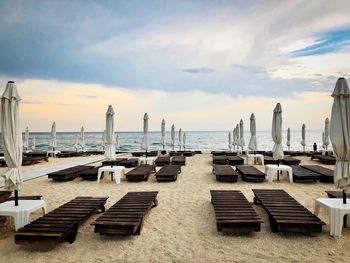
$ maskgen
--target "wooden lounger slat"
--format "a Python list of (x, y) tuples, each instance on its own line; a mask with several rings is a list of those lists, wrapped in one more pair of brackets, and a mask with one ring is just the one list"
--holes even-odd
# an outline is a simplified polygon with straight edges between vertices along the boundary
[(237, 179), (239, 174), (229, 165), (218, 165), (214, 164), (213, 167), (212, 173), (216, 176), (216, 180), (218, 181), (225, 182), (237, 182)]
[(162, 167), (155, 175), (158, 182), (164, 182), (175, 181), (177, 180), (177, 176), (180, 172), (181, 174), (181, 165), (166, 165)]
[(159, 156), (155, 161), (155, 165), (158, 166), (162, 166), (171, 164), (170, 163), (170, 156)]
[(184, 156), (173, 156), (171, 159), (171, 164), (174, 165), (185, 165), (186, 163), (186, 157)]
[(273, 232), (308, 232), (306, 233), (321, 232), (322, 230), (322, 225), (325, 225), (322, 221), (303, 206), (296, 201), (296, 200), (283, 190), (279, 189), (253, 189), (254, 195), (255, 195), (254, 200), (255, 203), (260, 203), (269, 215), (270, 220), (270, 224)]
[(301, 167), (302, 167), (309, 170), (319, 174), (321, 175), (320, 180), (321, 182), (328, 183), (333, 183), (334, 181), (334, 171), (330, 169), (317, 165), (301, 165)]
[(237, 171), (241, 174), (242, 178), (242, 180), (249, 182), (262, 182), (264, 181), (266, 176), (265, 173), (262, 172), (253, 166), (249, 165), (237, 165), (236, 167), (236, 171)]
[(91, 169), (95, 167), (94, 166), (82, 165), (77, 165), (79, 166), (72, 167), (48, 174), (48, 178), (51, 179), (59, 181), (70, 181), (74, 179), (79, 176), (79, 173), (85, 170)]
[(152, 172), (155, 172), (155, 166), (153, 165), (143, 164), (126, 173), (126, 179), (129, 181), (137, 182), (142, 181), (147, 181), (149, 176)]

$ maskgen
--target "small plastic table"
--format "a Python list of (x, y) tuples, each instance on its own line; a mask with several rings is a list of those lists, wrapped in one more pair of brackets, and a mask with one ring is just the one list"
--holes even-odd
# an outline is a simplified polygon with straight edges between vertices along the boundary
[(260, 159), (261, 164), (264, 165), (264, 158), (263, 154), (249, 154), (248, 152), (247, 157), (247, 164), (250, 165), (256, 164), (255, 163), (255, 158)]
[(47, 157), (51, 155), (54, 157), (56, 157), (56, 155), (61, 153), (61, 151), (56, 150), (58, 151), (56, 151), (51, 150), (47, 151), (46, 157), (47, 155)]
[(15, 229), (16, 231), (20, 228), (24, 226), (29, 223), (29, 218), (31, 213), (41, 208), (44, 215), (46, 212), (46, 204), (44, 200), (19, 200), (18, 202), (18, 206), (15, 206), (15, 202), (16, 201), (12, 200), (0, 204), (0, 215), (5, 216), (10, 216), (14, 218)]
[(122, 174), (123, 176), (125, 173), (125, 167), (123, 166), (104, 166), (98, 169), (98, 171), (97, 184), (98, 182), (99, 184), (101, 176), (103, 172), (105, 172), (112, 173), (112, 179), (114, 174), (115, 179), (116, 183), (116, 184), (120, 184), (120, 179)]
[(139, 166), (141, 164), (147, 164), (154, 165), (155, 161), (155, 158), (153, 157), (146, 157), (148, 158), (144, 157), (140, 157), (138, 158), (138, 162)]
[(290, 166), (284, 165), (265, 165), (265, 172), (268, 178), (268, 182), (272, 182), (274, 178), (275, 174), (277, 174), (278, 171), (287, 171), (289, 176), (290, 182), (293, 183), (293, 174), (292, 169)]
[(343, 199), (337, 198), (319, 198), (315, 200), (315, 215), (318, 216), (321, 207), (327, 209), (329, 218), (330, 230), (330, 235), (334, 236), (335, 237), (341, 237), (341, 235), (343, 224), (343, 219), (346, 214), (350, 214), (350, 199), (347, 199), (347, 203), (343, 205)]

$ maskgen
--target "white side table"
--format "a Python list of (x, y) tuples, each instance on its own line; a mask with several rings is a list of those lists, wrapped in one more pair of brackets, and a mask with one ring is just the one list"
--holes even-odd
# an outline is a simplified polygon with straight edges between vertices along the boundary
[(125, 167), (123, 166), (104, 166), (98, 169), (97, 183), (100, 183), (100, 179), (103, 171), (104, 172), (113, 173), (115, 178), (116, 184), (120, 184), (120, 179), (122, 174), (123, 176), (125, 173)]
[(287, 171), (289, 176), (290, 182), (291, 183), (293, 183), (293, 174), (292, 169), (290, 166), (284, 165), (265, 165), (265, 172), (268, 178), (268, 182), (272, 182), (274, 178), (275, 174), (277, 174), (278, 171)]
[(139, 157), (138, 160), (138, 165), (143, 164), (147, 164), (154, 165), (155, 161), (155, 158), (153, 157)]
[(14, 218), (15, 229), (16, 231), (20, 228), (24, 226), (29, 223), (29, 218), (31, 213), (41, 208), (44, 215), (46, 212), (46, 204), (44, 200), (19, 200), (18, 202), (18, 206), (15, 206), (15, 202), (16, 201), (12, 200), (0, 204), (0, 215), (5, 216), (10, 216)]
[(329, 217), (330, 231), (330, 235), (334, 236), (335, 237), (341, 237), (341, 235), (343, 224), (343, 219), (346, 214), (350, 214), (350, 199), (347, 199), (347, 204), (343, 204), (343, 202), (342, 198), (319, 198), (315, 200), (315, 215), (318, 216), (321, 207), (327, 209)]
[(46, 155), (47, 157), (51, 155), (51, 156), (56, 157), (56, 155), (61, 153), (62, 152), (57, 150), (57, 151), (50, 150), (49, 152), (48, 150)]
[(260, 159), (261, 164), (264, 165), (264, 158), (263, 154), (247, 154), (247, 163), (248, 165), (252, 165), (255, 164), (255, 158)]

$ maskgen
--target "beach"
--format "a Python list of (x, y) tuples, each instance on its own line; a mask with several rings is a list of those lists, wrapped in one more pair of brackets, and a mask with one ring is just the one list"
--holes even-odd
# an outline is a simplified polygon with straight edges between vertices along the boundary
[[(54, 182), (45, 176), (25, 182), (19, 195), (42, 195), (47, 204), (48, 212), (77, 196), (108, 196), (106, 208), (111, 206), (129, 191), (158, 191), (158, 206), (152, 208), (145, 220), (144, 226), (140, 236), (102, 236), (94, 233), (94, 227), (90, 224), (101, 214), (95, 214), (80, 226), (76, 241), (72, 244), (62, 243), (50, 249), (18, 245), (14, 243), (14, 228), (10, 224), (1, 229), (0, 248), (0, 257), (8, 262), (78, 262), (224, 262), (326, 262), (347, 262), (350, 256), (350, 228), (343, 229), (341, 238), (336, 239), (330, 236), (328, 216), (324, 209), (321, 209), (320, 217), (326, 224), (320, 234), (294, 234), (272, 233), (266, 212), (259, 205), (252, 205), (264, 221), (260, 233), (225, 235), (217, 231), (214, 212), (210, 199), (210, 190), (241, 190), (249, 201), (253, 203), (253, 193), (250, 189), (283, 189), (313, 213), (315, 198), (326, 197), (325, 190), (335, 190), (334, 184), (316, 183), (289, 183), (287, 176), (283, 176), (279, 181), (259, 183), (246, 183), (239, 178), (238, 183), (222, 183), (215, 180), (215, 176), (211, 173), (212, 165), (212, 158), (210, 154), (198, 154), (192, 157), (188, 157), (176, 182), (166, 183), (158, 183), (152, 174), (147, 182), (131, 183), (122, 178), (121, 184), (117, 185), (107, 176), (99, 183), (78, 179), (68, 182)], [(36, 169), (57, 162), (68, 162), (69, 159), (50, 159), (49, 163), (38, 164), (24, 169)], [(302, 164), (320, 164), (315, 161), (310, 161), (310, 157), (296, 157), (302, 160)], [(31, 220), (41, 216), (41, 212), (37, 211), (31, 215)], [(257, 165), (257, 168), (263, 171), (265, 167)], [(325, 166), (333, 169), (332, 165)]]

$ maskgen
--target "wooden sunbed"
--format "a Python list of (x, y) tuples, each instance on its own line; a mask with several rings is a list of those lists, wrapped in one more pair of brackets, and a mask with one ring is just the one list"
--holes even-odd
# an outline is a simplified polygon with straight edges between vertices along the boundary
[[(92, 181), (97, 181), (98, 169), (104, 166), (99, 166), (97, 167), (96, 167), (79, 172), (79, 177), (83, 179), (83, 180)], [(101, 179), (103, 178), (103, 174), (102, 172)]]
[(177, 176), (180, 172), (181, 174), (181, 165), (166, 165), (162, 167), (155, 175), (158, 182), (164, 182), (175, 181), (177, 180)]
[(142, 181), (147, 181), (149, 176), (152, 172), (156, 172), (155, 167), (155, 165), (141, 164), (143, 165), (141, 165), (126, 173), (126, 179), (129, 181), (137, 182)]
[(140, 157), (146, 154), (144, 153), (146, 152), (132, 152), (132, 156), (136, 157)]
[(211, 196), (211, 202), (213, 205), (215, 213), (217, 226), (217, 230), (226, 233), (237, 233), (256, 232), (260, 231), (262, 220), (255, 210), (242, 193), (241, 191), (237, 190), (210, 190)]
[(182, 156), (182, 153), (177, 151), (170, 151), (169, 155), (172, 156)]
[(301, 167), (302, 167), (309, 170), (319, 174), (321, 175), (320, 180), (321, 182), (328, 183), (333, 183), (334, 181), (334, 171), (330, 169), (317, 165), (301, 165)]
[(322, 227), (325, 223), (299, 203), (292, 197), (288, 193), (281, 189), (253, 189), (254, 195), (254, 203), (260, 203), (269, 215), (270, 222), (271, 228), (273, 232), (292, 232), (309, 233), (320, 232), (322, 231)]
[[(22, 160), (22, 165), (33, 165), (44, 161), (48, 162), (48, 157), (44, 156), (32, 156), (30, 157), (23, 157)], [(6, 167), (7, 165), (5, 159), (0, 159), (0, 166), (2, 167)]]
[(152, 192), (129, 192), (104, 213), (96, 221), (92, 223), (95, 227), (95, 233), (99, 233), (102, 235), (139, 235), (143, 227), (146, 215), (150, 210), (153, 207), (157, 206), (158, 202), (156, 197), (158, 193), (156, 190)]
[(226, 155), (224, 151), (213, 151), (210, 153), (214, 156), (219, 156)]
[(216, 176), (216, 180), (218, 181), (225, 182), (237, 182), (237, 179), (239, 175), (230, 165), (213, 165), (212, 173)]
[(236, 171), (237, 171), (241, 174), (242, 180), (249, 182), (263, 182), (265, 179), (266, 174), (262, 172), (253, 166), (249, 165), (237, 165), (236, 167)]
[(321, 163), (325, 164), (334, 165), (336, 162), (336, 158), (333, 156), (328, 156), (320, 154), (316, 154), (311, 156), (311, 160), (317, 159), (321, 161)]
[(184, 156), (190, 157), (194, 155), (195, 153), (191, 151), (184, 151), (183, 153), (183, 157)]
[(173, 165), (185, 165), (186, 163), (186, 157), (184, 156), (173, 156), (171, 159), (172, 166)]
[(104, 206), (108, 197), (76, 197), (76, 198), (37, 219), (16, 231), (15, 236), (15, 244), (27, 244), (54, 245), (58, 243), (65, 242), (74, 243), (78, 231), (78, 227), (89, 217), (98, 210), (104, 211), (105, 207)]
[(115, 158), (117, 159), (110, 161), (112, 160), (106, 160), (102, 162), (102, 166), (108, 166), (113, 165), (115, 166), (120, 165), (120, 162), (125, 161), (128, 159), (126, 158)]
[(133, 158), (129, 159), (120, 161), (118, 165), (123, 166), (127, 168), (129, 168), (136, 167), (138, 164), (138, 158)]
[(79, 175), (82, 171), (94, 168), (94, 166), (80, 165), (72, 167), (48, 174), (48, 178), (51, 179), (59, 181), (70, 181), (78, 177)]
[(293, 175), (293, 180), (294, 182), (303, 181), (312, 181), (317, 182), (315, 181), (321, 178), (321, 175), (317, 173), (307, 169), (301, 166), (297, 165), (290, 165), (291, 169), (292, 167)]
[(155, 164), (156, 166), (160, 166), (169, 165), (170, 163), (170, 157), (168, 156), (160, 156), (155, 160)]
[(282, 161), (283, 164), (288, 165), (299, 165), (300, 163), (302, 161), (296, 158), (285, 156), (283, 160)]
[(213, 164), (222, 165), (228, 164), (228, 157), (225, 155), (214, 155), (213, 154), (212, 159)]
[(244, 159), (242, 157), (238, 156), (229, 156), (227, 157), (228, 161), (229, 164), (234, 166), (239, 165), (243, 165), (244, 163)]
[(278, 164), (278, 160), (274, 160), (272, 156), (264, 155), (264, 162), (265, 166), (267, 164)]

